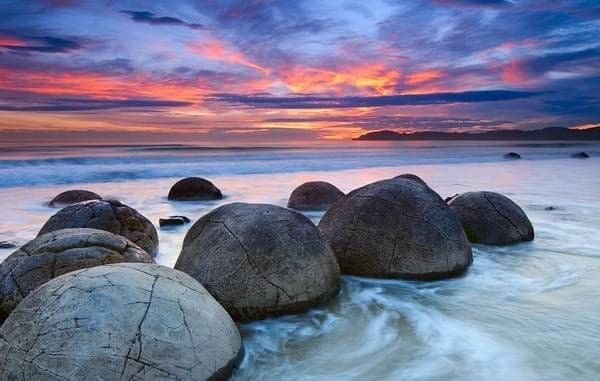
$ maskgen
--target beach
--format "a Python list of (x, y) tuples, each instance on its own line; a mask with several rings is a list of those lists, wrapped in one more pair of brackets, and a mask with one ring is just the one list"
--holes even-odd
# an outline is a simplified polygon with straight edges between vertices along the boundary
[[(341, 296), (327, 305), (302, 314), (240, 324), (246, 354), (233, 379), (294, 380), (374, 379), (383, 380), (507, 380), (594, 380), (600, 371), (596, 350), (600, 346), (598, 280), (600, 268), (600, 177), (600, 144), (589, 142), (424, 142), (347, 143), (334, 146), (302, 147), (209, 148), (181, 145), (166, 146), (26, 147), (6, 148), (0, 158), (0, 195), (4, 208), (0, 224), (0, 241), (9, 241), (19, 246), (34, 238), (45, 221), (58, 210), (46, 204), (53, 196), (67, 189), (89, 189), (107, 198), (115, 198), (145, 214), (157, 227), (159, 218), (182, 214), (194, 221), (216, 207), (231, 202), (269, 203), (285, 207), (291, 190), (305, 181), (326, 180), (346, 192), (368, 183), (406, 173), (416, 173), (443, 197), (469, 191), (486, 190), (502, 193), (520, 205), (532, 221), (536, 234), (535, 241), (505, 246), (473, 245), (474, 262), (462, 278), (430, 282), (372, 279), (343, 276)], [(223, 191), (224, 199), (218, 201), (180, 202), (166, 200), (171, 185), (184, 176), (201, 176), (209, 179)], [(160, 245), (156, 263), (173, 268), (189, 225), (159, 230)], [(521, 154), (522, 160), (503, 160), (503, 154), (513, 151)], [(570, 158), (571, 153), (586, 151), (592, 158), (584, 160)], [(318, 224), (323, 212), (308, 212), (309, 219)], [(0, 249), (0, 258), (4, 258), (15, 249)]]

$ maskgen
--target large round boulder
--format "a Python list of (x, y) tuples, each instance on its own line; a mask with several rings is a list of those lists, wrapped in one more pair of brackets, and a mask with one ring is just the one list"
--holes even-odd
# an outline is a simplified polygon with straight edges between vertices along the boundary
[(86, 190), (71, 190), (65, 191), (59, 194), (52, 199), (49, 203), (50, 206), (65, 206), (77, 203), (84, 201), (93, 200), (100, 200), (103, 198), (96, 193)]
[(2, 379), (13, 380), (211, 380), (227, 378), (243, 353), (241, 338), (236, 326), (226, 312), (200, 284), (187, 275), (173, 269), (151, 264), (123, 263), (96, 267), (68, 273), (48, 282), (28, 295), (19, 305), (0, 328), (0, 365)]
[(301, 213), (274, 205), (234, 203), (219, 207), (201, 218), (192, 226), (186, 235), (180, 255), (174, 267), (190, 274), (207, 288), (210, 293), (222, 304), (235, 320), (245, 321), (285, 314), (300, 313), (337, 295), (340, 288), (340, 272), (335, 256), (315, 225)]
[(401, 178), (380, 181), (365, 186), (353, 191), (333, 205), (325, 214), (319, 223), (319, 227), (330, 244), (338, 260), (342, 273), (369, 277), (429, 280), (450, 277), (463, 273), (472, 262), (471, 248), (456, 216), (437, 194), (415, 181)]
[(67, 228), (90, 228), (109, 231), (127, 238), (154, 257), (158, 251), (158, 234), (156, 229), (150, 221), (136, 210), (115, 200), (92, 200), (71, 205), (62, 209), (48, 219), (39, 232), (38, 236), (50, 232)]
[(477, 243), (498, 245), (529, 241), (534, 240), (534, 229), (529, 219), (523, 210), (509, 198), (497, 193), (484, 191), (463, 193), (451, 199), (448, 204), (457, 215), (467, 236), (471, 242)]
[(298, 210), (325, 210), (331, 206), (336, 201), (344, 196), (343, 192), (333, 185), (327, 182), (321, 181), (310, 181), (302, 184), (293, 190), (288, 201), (288, 207)]
[(82, 228), (83, 229), (62, 229), (39, 236), (11, 254), (0, 265), (0, 321), (4, 321), (10, 313), (22, 299), (39, 286), (60, 275), (77, 270), (111, 263), (130, 262), (152, 263), (153, 259), (149, 254), (127, 239), (123, 237), (106, 231)]
[(191, 201), (214, 200), (223, 198), (221, 191), (212, 183), (204, 178), (196, 177), (189, 177), (178, 181), (171, 188), (168, 195), (168, 200), (187, 201)]

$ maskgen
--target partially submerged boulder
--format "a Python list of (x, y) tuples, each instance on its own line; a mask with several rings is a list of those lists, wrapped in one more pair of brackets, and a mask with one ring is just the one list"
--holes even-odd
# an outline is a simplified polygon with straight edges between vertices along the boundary
[(521, 159), (521, 155), (515, 152), (509, 152), (503, 156), (504, 159), (511, 160), (516, 160)]
[(321, 181), (310, 181), (302, 184), (294, 189), (289, 198), (287, 207), (298, 210), (325, 210), (340, 198), (344, 197), (344, 193), (335, 186), (327, 182)]
[(173, 215), (174, 216), (170, 216), (167, 218), (160, 218), (159, 221), (159, 225), (162, 229), (164, 227), (166, 228), (176, 226), (180, 226), (191, 222), (189, 218), (185, 216)]
[(158, 251), (158, 233), (150, 221), (136, 210), (115, 200), (93, 200), (75, 204), (62, 209), (48, 219), (39, 232), (38, 236), (57, 230), (68, 228), (90, 228), (104, 230), (126, 237), (154, 257)]
[(187, 201), (194, 201), (211, 200), (222, 199), (222, 193), (214, 184), (204, 178), (196, 177), (189, 177), (180, 180), (173, 185), (170, 190), (168, 196), (168, 200)]
[(348, 274), (381, 278), (395, 278), (429, 280), (450, 277), (463, 273), (472, 262), (472, 254), (470, 246), (457, 218), (439, 196), (415, 181), (401, 178), (379, 181), (354, 190), (328, 210), (319, 223), (319, 227), (335, 253), (343, 273)]
[(80, 228), (82, 229), (63, 229), (45, 234), (29, 242), (7, 257), (0, 265), (0, 321), (4, 321), (10, 313), (24, 297), (39, 286), (56, 277), (72, 271), (111, 263), (130, 262), (152, 263), (153, 259), (149, 254), (124, 237), (102, 230)]
[(571, 155), (572, 158), (584, 159), (588, 159), (590, 157), (588, 153), (584, 152), (579, 152)]
[(20, 380), (74, 379), (83, 380), (152, 380), (161, 379), (184, 380), (220, 380), (228, 377), (243, 354), (242, 342), (236, 326), (226, 312), (200, 284), (186, 274), (159, 265), (124, 263), (96, 267), (69, 273), (53, 279), (28, 295), (19, 305), (0, 328), (0, 365), (3, 380)]
[(449, 203), (450, 208), (455, 212), (460, 220), (466, 234), (471, 242), (477, 243), (498, 245), (529, 241), (534, 240), (534, 229), (529, 219), (523, 210), (509, 198), (494, 192), (481, 191), (464, 193), (452, 199)]
[(174, 267), (191, 275), (206, 287), (209, 292), (222, 304), (235, 320), (245, 321), (285, 314), (300, 313), (337, 295), (340, 288), (340, 276), (338, 264), (329, 246), (314, 224), (301, 213), (274, 205), (260, 204), (233, 203), (219, 207), (199, 219), (190, 229), (186, 235), (180, 255)]
[(62, 207), (84, 201), (93, 200), (102, 200), (102, 197), (95, 193), (87, 190), (75, 189), (77, 190), (68, 190), (61, 193), (54, 197), (49, 203), (50, 206), (58, 207), (58, 206)]

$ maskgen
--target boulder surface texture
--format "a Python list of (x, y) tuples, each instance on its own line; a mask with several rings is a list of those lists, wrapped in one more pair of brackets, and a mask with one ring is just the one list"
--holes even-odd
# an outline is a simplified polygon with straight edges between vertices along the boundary
[(333, 185), (327, 182), (319, 181), (310, 181), (302, 184), (293, 190), (289, 198), (287, 207), (298, 210), (325, 210), (331, 206), (336, 201), (344, 196), (343, 192)]
[(59, 194), (52, 199), (49, 203), (50, 206), (65, 206), (84, 201), (93, 200), (100, 200), (103, 198), (96, 193), (86, 190), (68, 190)]

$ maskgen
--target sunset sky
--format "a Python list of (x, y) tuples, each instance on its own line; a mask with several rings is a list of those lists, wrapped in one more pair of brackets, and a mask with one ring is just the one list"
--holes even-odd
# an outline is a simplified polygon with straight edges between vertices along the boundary
[(600, 3), (596, 1), (450, 0), (376, 1), (136, 1), (0, 0), (0, 140), (19, 142), (175, 142), (212, 144), (337, 141), (379, 129), (476, 131), (502, 128), (583, 127), (600, 123)]

